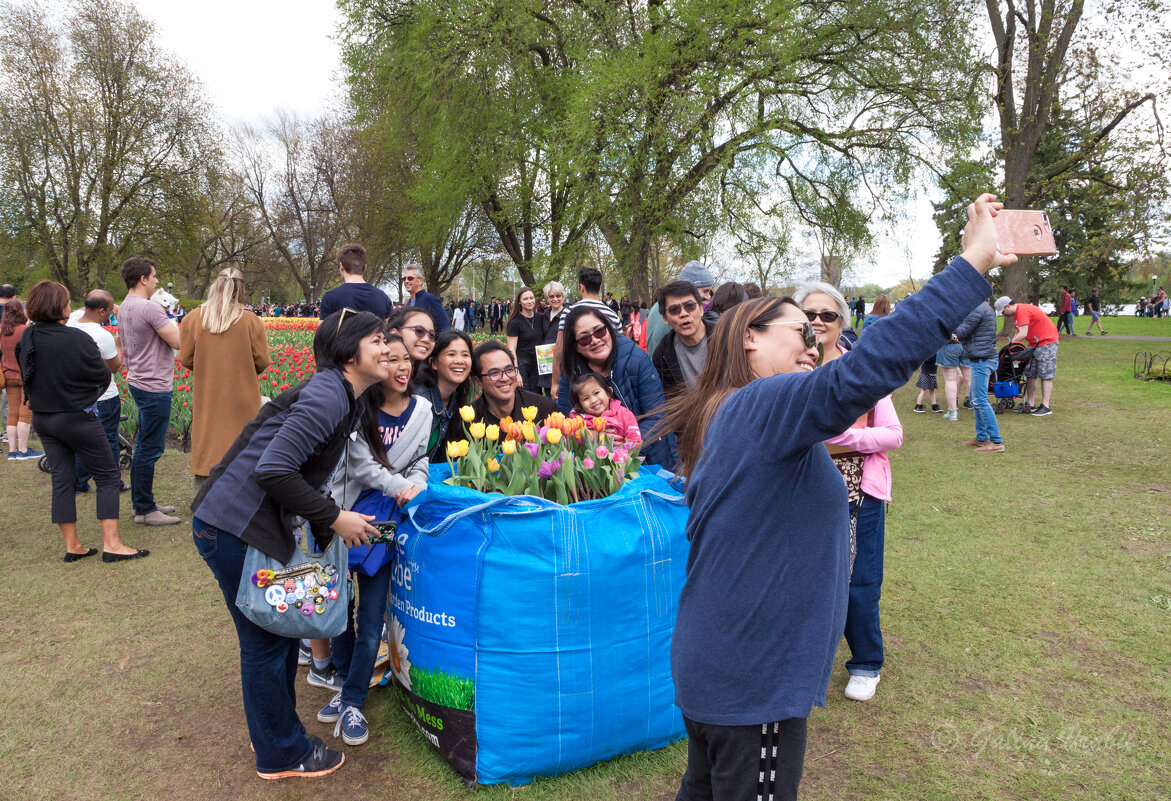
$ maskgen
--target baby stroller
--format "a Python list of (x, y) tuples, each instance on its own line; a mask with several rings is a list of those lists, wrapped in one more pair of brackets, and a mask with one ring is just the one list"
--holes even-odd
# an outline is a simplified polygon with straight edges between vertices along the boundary
[(998, 415), (1006, 409), (1012, 409), (1016, 404), (1016, 398), (1022, 397), (1025, 379), (1024, 375), (1025, 367), (1031, 359), (1035, 349), (1018, 342), (1011, 342), (999, 350), (997, 371), (990, 377), (990, 388), (997, 400), (994, 410)]

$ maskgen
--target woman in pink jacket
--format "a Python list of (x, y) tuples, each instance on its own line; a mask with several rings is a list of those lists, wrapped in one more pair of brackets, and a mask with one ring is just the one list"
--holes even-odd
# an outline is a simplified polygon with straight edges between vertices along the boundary
[[(850, 677), (845, 690), (846, 697), (862, 702), (874, 696), (884, 659), (879, 613), (883, 566), (885, 504), (891, 501), (892, 476), (887, 451), (898, 449), (903, 441), (903, 430), (891, 398), (887, 396), (843, 434), (826, 442), (826, 446), (845, 479), (849, 493), (852, 550), (853, 556), (845, 634), (852, 656), (846, 665)], [(837, 358), (847, 350), (838, 341), (848, 318), (848, 307), (840, 292), (827, 283), (812, 282), (802, 286), (793, 295), (814, 328), (824, 363)]]

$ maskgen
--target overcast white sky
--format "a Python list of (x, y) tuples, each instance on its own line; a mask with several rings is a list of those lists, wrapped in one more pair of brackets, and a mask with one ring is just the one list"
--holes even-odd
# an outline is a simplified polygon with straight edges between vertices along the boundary
[[(332, 38), (339, 16), (333, 0), (209, 0), (193, 3), (174, 0), (133, 0), (140, 11), (156, 23), (161, 45), (186, 63), (203, 84), (228, 125), (260, 123), (277, 108), (285, 108), (307, 117), (322, 112), (337, 91), (340, 63)], [(872, 282), (892, 287), (913, 272), (916, 278), (929, 276), (938, 240), (928, 200), (920, 197), (894, 235), (879, 229), (879, 247), (857, 272), (858, 283)]]

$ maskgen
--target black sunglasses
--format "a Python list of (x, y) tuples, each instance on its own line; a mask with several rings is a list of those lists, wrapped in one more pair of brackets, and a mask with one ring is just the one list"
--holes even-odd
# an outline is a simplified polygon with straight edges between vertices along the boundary
[(817, 343), (816, 334), (808, 321), (772, 321), (774, 322), (760, 323), (756, 324), (752, 327), (765, 327), (777, 325), (800, 325), (805, 348), (813, 348)]
[(578, 336), (575, 341), (579, 346), (584, 347), (588, 346), (593, 339), (604, 341), (609, 332), (608, 327), (604, 324), (597, 327), (591, 331)]
[(804, 312), (810, 323), (819, 318), (824, 323), (832, 323), (841, 318), (840, 313), (833, 311), (825, 311), (817, 312), (806, 310)]
[(693, 312), (698, 308), (698, 304), (693, 300), (689, 300), (681, 304), (675, 304), (666, 308), (666, 313), (670, 316), (677, 316), (683, 313), (689, 314)]
[(431, 329), (428, 329), (421, 326), (404, 326), (401, 330), (410, 330), (414, 332), (419, 339), (429, 339), (433, 342), (437, 340), (437, 332)]

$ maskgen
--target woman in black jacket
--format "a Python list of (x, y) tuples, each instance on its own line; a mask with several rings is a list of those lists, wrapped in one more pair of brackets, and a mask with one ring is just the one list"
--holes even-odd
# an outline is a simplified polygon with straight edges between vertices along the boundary
[(110, 371), (106, 366), (93, 339), (82, 330), (65, 326), (70, 313), (70, 292), (60, 283), (44, 280), (32, 287), (27, 300), (27, 315), (35, 324), (26, 330), (16, 348), (27, 402), (33, 414), (32, 421), (48, 457), (52, 481), (51, 516), (62, 532), (66, 548), (64, 561), (68, 563), (96, 554), (96, 549), (83, 547), (76, 530), (75, 457), (79, 458), (95, 479), (97, 487), (96, 509), (103, 536), (103, 562), (114, 562), (145, 557), (150, 552), (129, 547), (120, 540), (118, 525), (121, 476), (98, 416), (95, 403), (110, 382)]
[(307, 519), (323, 549), (337, 534), (350, 546), (369, 543), (368, 535), (378, 533), (367, 522), (373, 518), (343, 509), (318, 489), (327, 484), (360, 417), (357, 398), (388, 375), (384, 322), (372, 313), (343, 309), (322, 320), (313, 339), (317, 373), (271, 400), (243, 430), (220, 463), (215, 466), (192, 504), (194, 543), (219, 584), (238, 634), (244, 707), (259, 776), (264, 779), (323, 776), (337, 769), (345, 761), (342, 752), (326, 748), (320, 739), (307, 734), (296, 712), (294, 691), (299, 641), (270, 633), (245, 617), (235, 604), (248, 545), (287, 565), (296, 547), (292, 521), (295, 514)]

